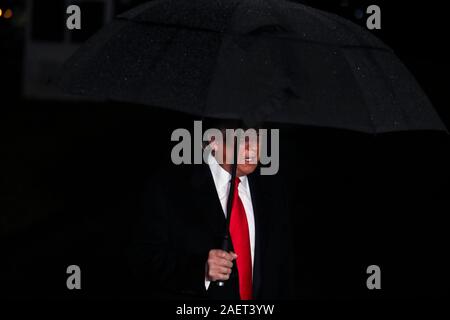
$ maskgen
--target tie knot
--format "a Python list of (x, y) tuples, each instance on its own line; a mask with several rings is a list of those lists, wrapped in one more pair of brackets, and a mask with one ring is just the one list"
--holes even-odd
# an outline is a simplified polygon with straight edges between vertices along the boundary
[(235, 186), (238, 187), (238, 186), (241, 181), (239, 177), (235, 177)]

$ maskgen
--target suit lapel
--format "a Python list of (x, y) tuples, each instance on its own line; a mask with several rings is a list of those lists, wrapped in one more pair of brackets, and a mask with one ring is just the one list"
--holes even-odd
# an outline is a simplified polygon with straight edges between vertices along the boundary
[(194, 169), (194, 173), (192, 177), (193, 194), (195, 195), (196, 208), (202, 212), (204, 219), (209, 227), (208, 229), (214, 238), (214, 241), (219, 241), (219, 247), (224, 235), (226, 226), (225, 225), (226, 221), (218, 195), (215, 187), (213, 178), (208, 165), (204, 164), (200, 165), (195, 165)]
[(262, 260), (262, 251), (264, 247), (264, 241), (266, 232), (265, 227), (268, 225), (265, 221), (265, 216), (263, 213), (264, 207), (261, 202), (262, 192), (260, 184), (256, 181), (258, 180), (256, 174), (248, 175), (249, 180), (250, 190), (254, 214), (255, 226), (255, 252), (253, 274), (253, 286), (254, 298), (258, 298), (260, 290), (262, 278), (262, 270), (263, 266), (261, 262)]

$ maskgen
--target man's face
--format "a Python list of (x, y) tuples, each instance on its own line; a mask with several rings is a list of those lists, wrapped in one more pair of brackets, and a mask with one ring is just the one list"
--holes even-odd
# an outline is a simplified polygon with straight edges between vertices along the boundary
[[(244, 176), (249, 174), (255, 171), (257, 167), (260, 158), (259, 151), (259, 140), (255, 130), (250, 129), (245, 132), (245, 136), (239, 140), (237, 168), (236, 176)], [(224, 160), (221, 166), (230, 173), (232, 169), (233, 155), (233, 139), (225, 139), (225, 133), (222, 141), (217, 141), (216, 150), (222, 151)]]

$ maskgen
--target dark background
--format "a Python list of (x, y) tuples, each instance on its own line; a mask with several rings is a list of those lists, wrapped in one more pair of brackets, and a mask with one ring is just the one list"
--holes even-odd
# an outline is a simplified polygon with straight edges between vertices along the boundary
[[(193, 119), (187, 116), (138, 106), (81, 102), (63, 100), (54, 92), (45, 90), (46, 84), (65, 57), (109, 19), (104, 10), (107, 2), (113, 13), (119, 13), (143, 1), (82, 1), (83, 29), (69, 32), (65, 28), (65, 1), (0, 1), (0, 9), (11, 8), (14, 15), (9, 19), (0, 16), (0, 191), (0, 293), (5, 297), (69, 298), (134, 297), (143, 294), (135, 291), (127, 263), (128, 244), (140, 206), (140, 195), (144, 185), (155, 170), (170, 170), (170, 134), (177, 126), (191, 128)], [(450, 193), (449, 143), (447, 134), (432, 132), (399, 133), (374, 136), (338, 130), (294, 127), (281, 127), (281, 175), (285, 180), (293, 198), (293, 215), (297, 249), (294, 253), (301, 268), (298, 285), (311, 287), (310, 297), (393, 298), (440, 297), (448, 292), (448, 236), (445, 216), (449, 213), (448, 197)], [(367, 17), (364, 12), (368, 4), (379, 4), (382, 14), (382, 29), (373, 32), (391, 46), (416, 77), (448, 128), (450, 121), (447, 94), (449, 64), (445, 40), (447, 16), (441, 2), (431, 1), (421, 4), (403, 1), (331, 1), (302, 1), (310, 5), (339, 14), (363, 26)], [(365, 285), (367, 265), (380, 265), (382, 273), (382, 291), (368, 291)], [(66, 287), (66, 267), (72, 264), (80, 265), (82, 272), (82, 291), (69, 291)]]

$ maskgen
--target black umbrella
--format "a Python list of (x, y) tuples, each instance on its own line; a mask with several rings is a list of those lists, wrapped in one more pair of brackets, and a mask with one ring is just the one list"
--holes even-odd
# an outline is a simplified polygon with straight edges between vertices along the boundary
[(280, 0), (160, 0), (147, 3), (121, 15), (87, 42), (66, 64), (58, 83), (67, 93), (91, 97), (168, 108), (202, 116), (288, 123), (349, 129), (371, 133), (417, 129), (446, 130), (433, 109), (430, 102), (410, 73), (389, 48), (367, 31), (340, 17), (293, 2)]
[[(216, 118), (241, 119), (250, 123), (267, 121), (349, 129), (372, 133), (408, 130), (446, 130), (426, 96), (412, 76), (391, 49), (367, 31), (340, 17), (293, 2), (280, 0), (158, 0), (147, 3), (121, 15), (87, 42), (66, 64), (58, 83), (68, 94), (167, 108), (205, 117)], [(230, 216), (233, 190), (230, 190), (227, 220)]]

